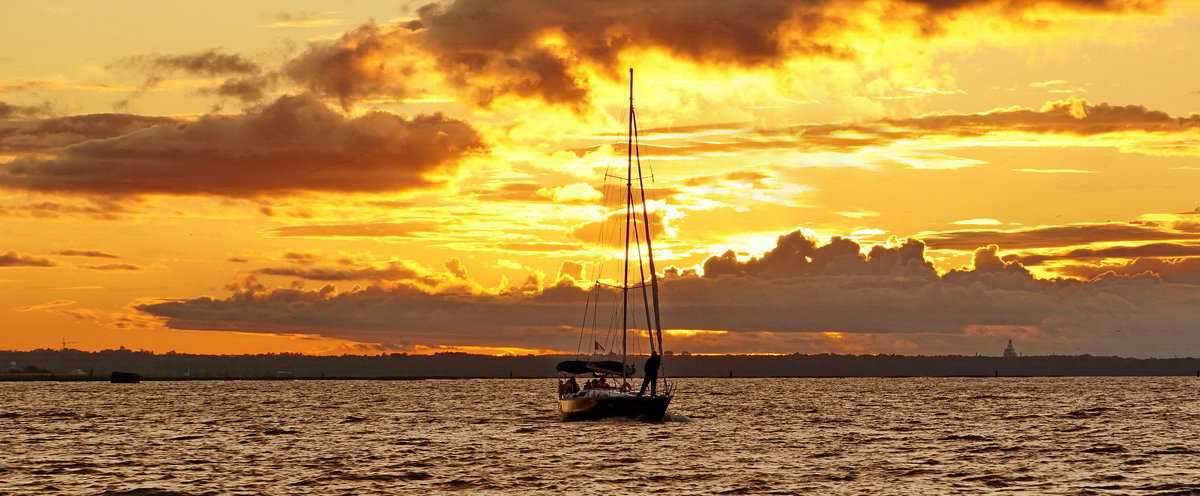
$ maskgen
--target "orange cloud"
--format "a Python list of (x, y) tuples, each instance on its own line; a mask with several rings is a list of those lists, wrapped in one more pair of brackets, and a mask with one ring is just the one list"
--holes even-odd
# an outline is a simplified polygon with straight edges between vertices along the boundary
[(374, 24), (367, 24), (344, 34), (336, 41), (314, 42), (301, 54), (288, 62), (281, 71), (283, 75), (311, 91), (337, 98), (345, 108), (357, 100), (377, 97), (404, 98), (417, 94), (418, 90), (410, 87), (410, 78), (416, 70), (411, 64), (411, 48), (403, 30), (393, 26), (382, 27)]
[(425, 232), (430, 232), (438, 230), (441, 224), (435, 222), (419, 221), (395, 223), (384, 222), (328, 225), (308, 225), (286, 226), (276, 228), (270, 231), (271, 236), (284, 237), (413, 237)]
[(1126, 278), (1151, 277), (1169, 283), (1196, 285), (1200, 284), (1200, 257), (1174, 259), (1140, 258), (1116, 264), (1070, 264), (1053, 268), (1055, 272), (1067, 276), (1088, 280), (1106, 278)]
[(1200, 239), (1200, 230), (1181, 224), (1164, 226), (1154, 223), (1097, 223), (1038, 227), (1007, 230), (980, 229), (976, 230), (961, 230), (932, 233), (923, 233), (918, 237), (931, 248), (951, 250), (971, 250), (986, 244), (997, 244), (1009, 250), (1052, 248), (1106, 242), (1115, 242)]
[(223, 53), (218, 49), (211, 49), (204, 51), (186, 54), (172, 55), (163, 55), (159, 54), (136, 56), (120, 61), (118, 65), (132, 66), (154, 71), (173, 72), (177, 71), (193, 74), (212, 77), (224, 75), (246, 75), (259, 73), (263, 70), (258, 64), (240, 55)]
[[(1099, 248), (1081, 248), (1057, 253), (1017, 254), (1006, 256), (1005, 260), (1015, 260), (1026, 266), (1041, 265), (1049, 261), (1068, 260), (1091, 260), (1107, 258), (1175, 258), (1200, 256), (1200, 246), (1174, 243), (1149, 243), (1151, 244), (1114, 246)], [(1197, 241), (1200, 241), (1200, 235), (1197, 235)]]
[(58, 265), (53, 260), (26, 255), (21, 254), (15, 251), (11, 250), (0, 255), (0, 267), (52, 267)]
[(474, 104), (489, 108), (499, 97), (514, 96), (582, 110), (589, 102), (597, 78), (613, 81), (623, 77), (621, 56), (632, 53), (654, 53), (697, 66), (713, 68), (772, 68), (800, 58), (851, 60), (868, 54), (860, 45), (863, 37), (879, 36), (878, 15), (885, 12), (888, 34), (917, 40), (942, 38), (963, 15), (977, 12), (1004, 19), (1008, 29), (1042, 30), (1071, 18), (1073, 14), (1118, 15), (1161, 11), (1160, 1), (1097, 1), (1067, 0), (1033, 3), (1011, 0), (898, 0), (874, 2), (767, 0), (748, 5), (720, 0), (666, 0), (650, 3), (622, 0), (599, 3), (580, 3), (540, 0), (500, 5), (483, 0), (455, 0), (441, 4), (431, 3), (417, 9), (417, 18), (385, 25), (367, 24), (344, 34), (339, 40), (313, 43), (282, 70), (288, 77), (311, 90), (340, 99), (344, 106), (361, 99), (383, 96), (398, 99), (415, 97), (429, 90), (414, 79), (436, 70), (440, 80), (464, 93)]
[(454, 171), (460, 160), (485, 148), (480, 136), (468, 123), (436, 114), (408, 119), (378, 110), (350, 120), (336, 113), (310, 95), (284, 96), (271, 104), (239, 116), (205, 116), (196, 121), (174, 126), (160, 126), (102, 141), (90, 141), (64, 148), (53, 158), (21, 157), (0, 168), (0, 186), (42, 192), (60, 192), (118, 196), (153, 194), (252, 197), (315, 191), (336, 192), (371, 192), (400, 191), (432, 187), (443, 181), (438, 177)]
[(73, 116), (31, 120), (0, 121), (0, 152), (19, 153), (46, 151), (87, 141), (117, 137), (139, 130), (161, 125), (178, 123), (176, 119), (164, 117), (144, 116), (128, 114), (90, 114)]
[(82, 266), (86, 269), (105, 271), (139, 271), (143, 268), (137, 265), (120, 263), (118, 264), (112, 264), (96, 265)]
[(55, 252), (55, 254), (65, 256), (72, 256), (96, 258), (108, 258), (113, 259), (120, 258), (119, 256), (96, 250), (63, 250), (61, 251)]
[(51, 219), (57, 219), (67, 217), (84, 217), (96, 220), (114, 221), (120, 219), (125, 215), (136, 212), (123, 203), (103, 198), (89, 198), (89, 204), (71, 204), (47, 201), (43, 202), (9, 205), (0, 205), (0, 217)]
[(402, 262), (390, 262), (381, 266), (368, 265), (364, 266), (317, 267), (307, 268), (285, 267), (271, 267), (259, 269), (254, 273), (264, 275), (290, 276), (308, 280), (325, 281), (371, 280), (380, 281), (401, 281), (424, 280), (428, 284), (436, 283), (420, 276), (418, 271)]

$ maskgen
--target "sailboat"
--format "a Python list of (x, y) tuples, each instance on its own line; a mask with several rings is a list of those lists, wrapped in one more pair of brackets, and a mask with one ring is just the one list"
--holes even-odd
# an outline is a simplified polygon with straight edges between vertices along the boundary
[[(629, 100), (626, 148), (627, 153), (624, 176), (608, 175), (624, 181), (624, 253), (620, 285), (608, 284), (596, 280), (587, 303), (599, 305), (600, 295), (606, 292), (619, 292), (619, 324), (620, 360), (613, 354), (597, 356), (593, 354), (582, 359), (559, 362), (556, 369), (559, 374), (558, 408), (563, 421), (625, 419), (656, 422), (662, 420), (673, 397), (674, 386), (659, 374), (663, 352), (659, 297), (659, 283), (654, 264), (649, 214), (646, 204), (644, 177), (640, 156), (636, 115), (633, 103), (633, 68), (629, 72)], [(640, 318), (648, 339), (650, 352), (643, 365), (643, 378), (640, 388), (634, 390), (636, 367), (630, 354), (630, 334)], [(588, 331), (588, 311), (586, 307), (581, 333)], [(593, 351), (605, 351), (599, 341), (594, 341)], [(587, 379), (582, 386), (576, 381), (581, 376)], [(591, 325), (596, 325), (594, 313)], [(613, 331), (619, 327), (614, 322)]]

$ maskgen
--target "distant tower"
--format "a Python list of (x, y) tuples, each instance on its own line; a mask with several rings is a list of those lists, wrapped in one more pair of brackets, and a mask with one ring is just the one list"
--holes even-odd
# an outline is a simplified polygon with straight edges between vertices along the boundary
[(1017, 354), (1015, 350), (1011, 339), (1009, 339), (1006, 347), (1003, 353), (1003, 357), (1008, 358), (1017, 357)]

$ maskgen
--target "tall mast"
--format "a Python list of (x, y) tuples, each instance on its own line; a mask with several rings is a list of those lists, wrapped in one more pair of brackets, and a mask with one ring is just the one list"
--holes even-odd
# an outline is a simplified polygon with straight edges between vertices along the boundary
[[(641, 195), (642, 212), (646, 235), (648, 266), (651, 280), (653, 313), (653, 327), (651, 328), (648, 321), (648, 332), (652, 333), (651, 340), (651, 349), (654, 349), (654, 338), (657, 338), (657, 347), (659, 354), (663, 354), (662, 335), (660, 316), (659, 288), (654, 261), (650, 229), (642, 169), (640, 162), (640, 151), (639, 147), (634, 147), (636, 158), (638, 176)], [(636, 142), (637, 134), (636, 115), (631, 106), (632, 135), (631, 139)]]
[(633, 68), (630, 69), (629, 114), (627, 136), (627, 162), (626, 185), (626, 208), (623, 270), (624, 276), (622, 287), (622, 377), (626, 377), (627, 343), (628, 319), (629, 259), (630, 231), (631, 227), (633, 200), (632, 188), (633, 152), (632, 148), (633, 144)]

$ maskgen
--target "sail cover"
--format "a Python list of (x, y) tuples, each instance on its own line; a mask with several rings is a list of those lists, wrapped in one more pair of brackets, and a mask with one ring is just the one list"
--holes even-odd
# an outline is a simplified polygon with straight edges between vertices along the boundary
[(604, 361), (590, 362), (578, 360), (569, 360), (558, 363), (556, 367), (556, 371), (572, 374), (580, 374), (595, 373), (620, 375), (622, 370), (622, 363), (617, 361)]

